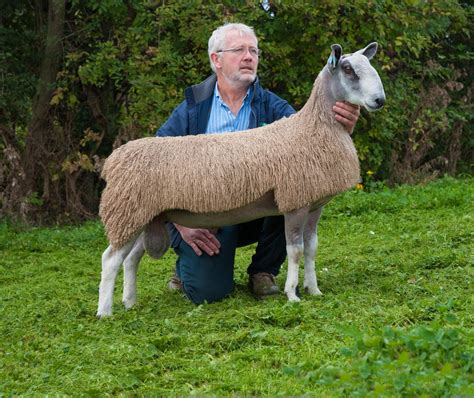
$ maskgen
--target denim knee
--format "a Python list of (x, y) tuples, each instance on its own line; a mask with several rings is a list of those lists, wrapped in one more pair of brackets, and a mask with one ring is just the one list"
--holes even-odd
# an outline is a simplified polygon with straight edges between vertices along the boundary
[(232, 280), (228, 281), (222, 281), (222, 279), (219, 283), (215, 283), (212, 281), (202, 281), (202, 280), (195, 284), (191, 282), (183, 283), (183, 289), (187, 297), (195, 304), (201, 304), (205, 302), (210, 303), (216, 302), (221, 300), (228, 296), (232, 292), (234, 285)]
[(176, 271), (182, 283), (184, 292), (191, 301), (196, 304), (200, 304), (206, 302), (210, 303), (221, 300), (227, 296), (232, 292), (234, 285), (233, 278), (234, 260), (237, 236), (237, 229), (232, 226), (220, 228), (216, 238), (221, 242), (221, 246), (219, 254), (210, 256), (205, 253), (198, 257), (186, 242), (181, 241), (175, 250), (178, 255)]

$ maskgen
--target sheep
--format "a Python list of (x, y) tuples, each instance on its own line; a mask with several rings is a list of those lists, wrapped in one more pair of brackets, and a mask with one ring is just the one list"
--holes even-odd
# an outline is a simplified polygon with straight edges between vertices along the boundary
[[(100, 213), (110, 244), (102, 256), (102, 268), (97, 317), (111, 316), (114, 285), (120, 265), (124, 266), (123, 304), (128, 309), (136, 303), (136, 275), (139, 262), (146, 250), (152, 257), (160, 258), (171, 245), (165, 222), (172, 222), (190, 227), (212, 228), (240, 223), (268, 216), (284, 214), (288, 269), (284, 291), (290, 301), (300, 301), (296, 291), (298, 280), (298, 265), (300, 258), (304, 255), (304, 288), (311, 295), (321, 295), (317, 282), (314, 259), (318, 242), (317, 229), (323, 206), (335, 195), (351, 188), (360, 181), (360, 169), (356, 151), (350, 136), (334, 118), (331, 108), (336, 101), (348, 101), (372, 111), (379, 110), (385, 103), (385, 94), (380, 77), (369, 62), (376, 53), (378, 46), (375, 42), (352, 54), (342, 55), (342, 46), (333, 43), (328, 61), (316, 78), (310, 97), (302, 109), (293, 116), (253, 130), (239, 132), (178, 137), (162, 137), (144, 138), (131, 141), (115, 150), (105, 162), (102, 174), (107, 183), (101, 198)], [(184, 171), (177, 165), (190, 165)]]

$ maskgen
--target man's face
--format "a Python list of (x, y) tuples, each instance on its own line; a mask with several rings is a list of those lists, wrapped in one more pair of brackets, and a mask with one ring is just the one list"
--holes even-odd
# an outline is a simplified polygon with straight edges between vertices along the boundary
[(221, 50), (238, 49), (242, 51), (229, 51), (221, 52), (213, 57), (218, 78), (224, 78), (234, 84), (239, 83), (245, 86), (250, 85), (255, 80), (259, 61), (258, 56), (255, 52), (257, 49), (257, 42), (254, 36), (250, 35), (242, 35), (237, 31), (232, 31), (227, 34), (226, 41), (226, 47)]

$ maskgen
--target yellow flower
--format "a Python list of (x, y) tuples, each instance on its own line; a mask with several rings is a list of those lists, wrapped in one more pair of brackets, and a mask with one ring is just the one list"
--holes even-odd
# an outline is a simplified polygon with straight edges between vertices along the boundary
[(356, 189), (357, 190), (363, 190), (364, 187), (363, 184), (359, 183), (358, 184), (357, 183), (355, 187)]
[(367, 174), (369, 177), (373, 175), (375, 173), (373, 171), (369, 170), (368, 169)]

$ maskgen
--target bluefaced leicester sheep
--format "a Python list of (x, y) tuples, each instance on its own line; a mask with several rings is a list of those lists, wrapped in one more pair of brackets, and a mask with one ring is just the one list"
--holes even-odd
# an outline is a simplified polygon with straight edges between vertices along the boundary
[(136, 275), (138, 264), (146, 249), (153, 257), (160, 258), (169, 247), (169, 236), (164, 222), (173, 222), (190, 227), (212, 228), (239, 223), (267, 216), (284, 214), (288, 261), (288, 272), (285, 291), (290, 301), (297, 301), (298, 265), (300, 257), (304, 254), (305, 271), (304, 287), (311, 294), (319, 294), (314, 264), (317, 241), (316, 229), (323, 205), (335, 195), (353, 187), (360, 178), (358, 158), (351, 137), (333, 117), (332, 107), (336, 101), (346, 101), (363, 106), (370, 111), (380, 109), (386, 101), (381, 79), (369, 61), (377, 51), (377, 43), (373, 43), (353, 54), (342, 55), (341, 45), (333, 44), (328, 63), (318, 75), (307, 103), (297, 114), (263, 127), (243, 132), (179, 137), (163, 137), (145, 138), (132, 141), (115, 150), (105, 162), (102, 175), (107, 184), (101, 199), (100, 213), (110, 244), (102, 256), (102, 275), (99, 294), (98, 317), (112, 314), (112, 300), (115, 280), (119, 267), (123, 262), (125, 271), (123, 301), (127, 309), (136, 302)]

